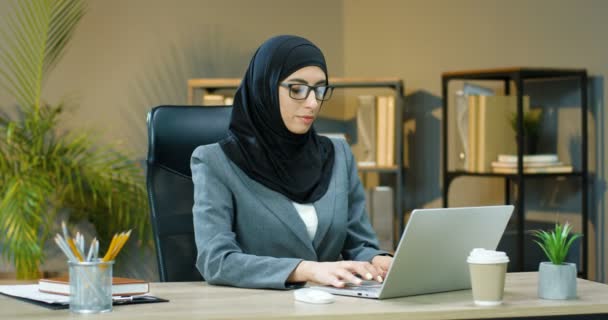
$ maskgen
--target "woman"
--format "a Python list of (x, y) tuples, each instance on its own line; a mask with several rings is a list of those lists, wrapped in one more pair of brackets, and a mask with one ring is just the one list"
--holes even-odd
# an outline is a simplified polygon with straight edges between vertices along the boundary
[(269, 39), (258, 48), (236, 93), (228, 137), (218, 143), (199, 147), (194, 151), (191, 161), (194, 186), (194, 223), (196, 243), (198, 250), (197, 267), (208, 283), (253, 288), (288, 288), (306, 281), (341, 287), (348, 283), (360, 284), (361, 279), (382, 281), (393, 259), (386, 252), (378, 249), (377, 239), (367, 217), (364, 193), (350, 148), (345, 141), (318, 136), (312, 125), (320, 110), (322, 102), (331, 96), (324, 55), (313, 43), (300, 37), (283, 35)]

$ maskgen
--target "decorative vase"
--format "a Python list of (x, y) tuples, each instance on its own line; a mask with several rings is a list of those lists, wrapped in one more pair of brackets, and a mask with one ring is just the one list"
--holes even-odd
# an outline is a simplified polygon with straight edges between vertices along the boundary
[(554, 264), (550, 262), (541, 262), (539, 266), (539, 271), (538, 294), (539, 298), (546, 299), (562, 300), (575, 299), (577, 295), (576, 283), (577, 273), (577, 268), (575, 263), (566, 263), (559, 265)]

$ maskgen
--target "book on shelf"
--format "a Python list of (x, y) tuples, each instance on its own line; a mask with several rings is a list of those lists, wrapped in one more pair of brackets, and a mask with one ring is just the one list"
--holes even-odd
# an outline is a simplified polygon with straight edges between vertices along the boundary
[(387, 157), (385, 165), (392, 166), (396, 164), (395, 157), (395, 114), (396, 110), (395, 101), (395, 96), (387, 96), (387, 125), (386, 129), (387, 135), (387, 139), (385, 143), (387, 144)]
[[(129, 278), (113, 277), (112, 280), (112, 295), (117, 296), (129, 296), (145, 294), (149, 292), (149, 282), (142, 280)], [(38, 288), (40, 292), (55, 294), (66, 295), (70, 294), (69, 276), (62, 276), (61, 277), (45, 278), (39, 279), (38, 284)]]
[(205, 106), (213, 106), (232, 105), (233, 103), (233, 97), (229, 96), (226, 96), (218, 94), (204, 94), (203, 96), (202, 105)]
[(478, 105), (475, 100), (475, 96), (468, 96), (468, 129), (467, 142), (469, 154), (467, 155), (466, 170), (472, 172), (476, 171), (477, 165), (476, 160), (477, 162), (478, 130), (477, 128), (478, 124), (477, 117), (478, 109)]
[(382, 166), (386, 165), (387, 161), (387, 131), (386, 131), (388, 115), (388, 102), (386, 96), (378, 96), (376, 106), (376, 123), (377, 133), (376, 138), (377, 142), (376, 157), (377, 157), (376, 161), (378, 166)]
[[(564, 164), (560, 161), (556, 161), (554, 162), (524, 162), (524, 168), (536, 168), (540, 167), (559, 166), (563, 166)], [(496, 161), (492, 162), (492, 168), (517, 168), (517, 162), (505, 162)]]
[(395, 116), (396, 108), (394, 96), (378, 96), (376, 100), (376, 150), (376, 159), (378, 166), (391, 166), (395, 165)]
[[(524, 173), (528, 174), (539, 173), (570, 173), (573, 171), (573, 167), (570, 165), (549, 165), (551, 166), (531, 167), (524, 167)], [(510, 168), (506, 167), (494, 167), (491, 171), (495, 173), (510, 174), (517, 174), (517, 167)]]
[[(524, 164), (529, 163), (554, 163), (558, 162), (558, 154), (536, 154), (534, 155), (523, 155), (523, 160)], [(498, 162), (507, 163), (517, 163), (518, 159), (518, 156), (513, 154), (498, 154)]]
[[(510, 122), (511, 114), (516, 111), (517, 101), (517, 96), (468, 96), (469, 107), (468, 142), (468, 148), (470, 157), (467, 158), (467, 167), (468, 171), (477, 172), (491, 172), (492, 168), (491, 163), (496, 159), (499, 154), (515, 153), (517, 147), (515, 137), (515, 133), (511, 127)], [(524, 107), (524, 112), (529, 109), (529, 96), (523, 96)]]

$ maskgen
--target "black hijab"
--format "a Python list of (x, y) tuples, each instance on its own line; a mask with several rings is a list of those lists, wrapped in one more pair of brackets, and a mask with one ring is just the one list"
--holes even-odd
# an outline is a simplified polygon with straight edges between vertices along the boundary
[(305, 134), (296, 134), (289, 131), (283, 122), (280, 111), (278, 91), (280, 82), (299, 69), (308, 66), (319, 66), (327, 76), (327, 69), (324, 57), (319, 48), (309, 41), (298, 36), (283, 35), (270, 38), (258, 48), (251, 61), (242, 82), (235, 95), (228, 137), (219, 142), (227, 157), (232, 161), (252, 179), (298, 203), (310, 203), (319, 199), (326, 193), (332, 174), (334, 159), (334, 148), (330, 139), (317, 135), (313, 127)]

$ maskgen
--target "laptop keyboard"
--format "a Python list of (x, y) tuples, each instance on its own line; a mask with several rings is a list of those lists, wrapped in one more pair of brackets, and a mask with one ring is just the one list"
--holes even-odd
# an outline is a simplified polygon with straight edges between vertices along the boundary
[(379, 283), (374, 281), (364, 281), (359, 285), (358, 285), (347, 283), (345, 289), (361, 291), (375, 291), (379, 290), (382, 286), (383, 285)]

